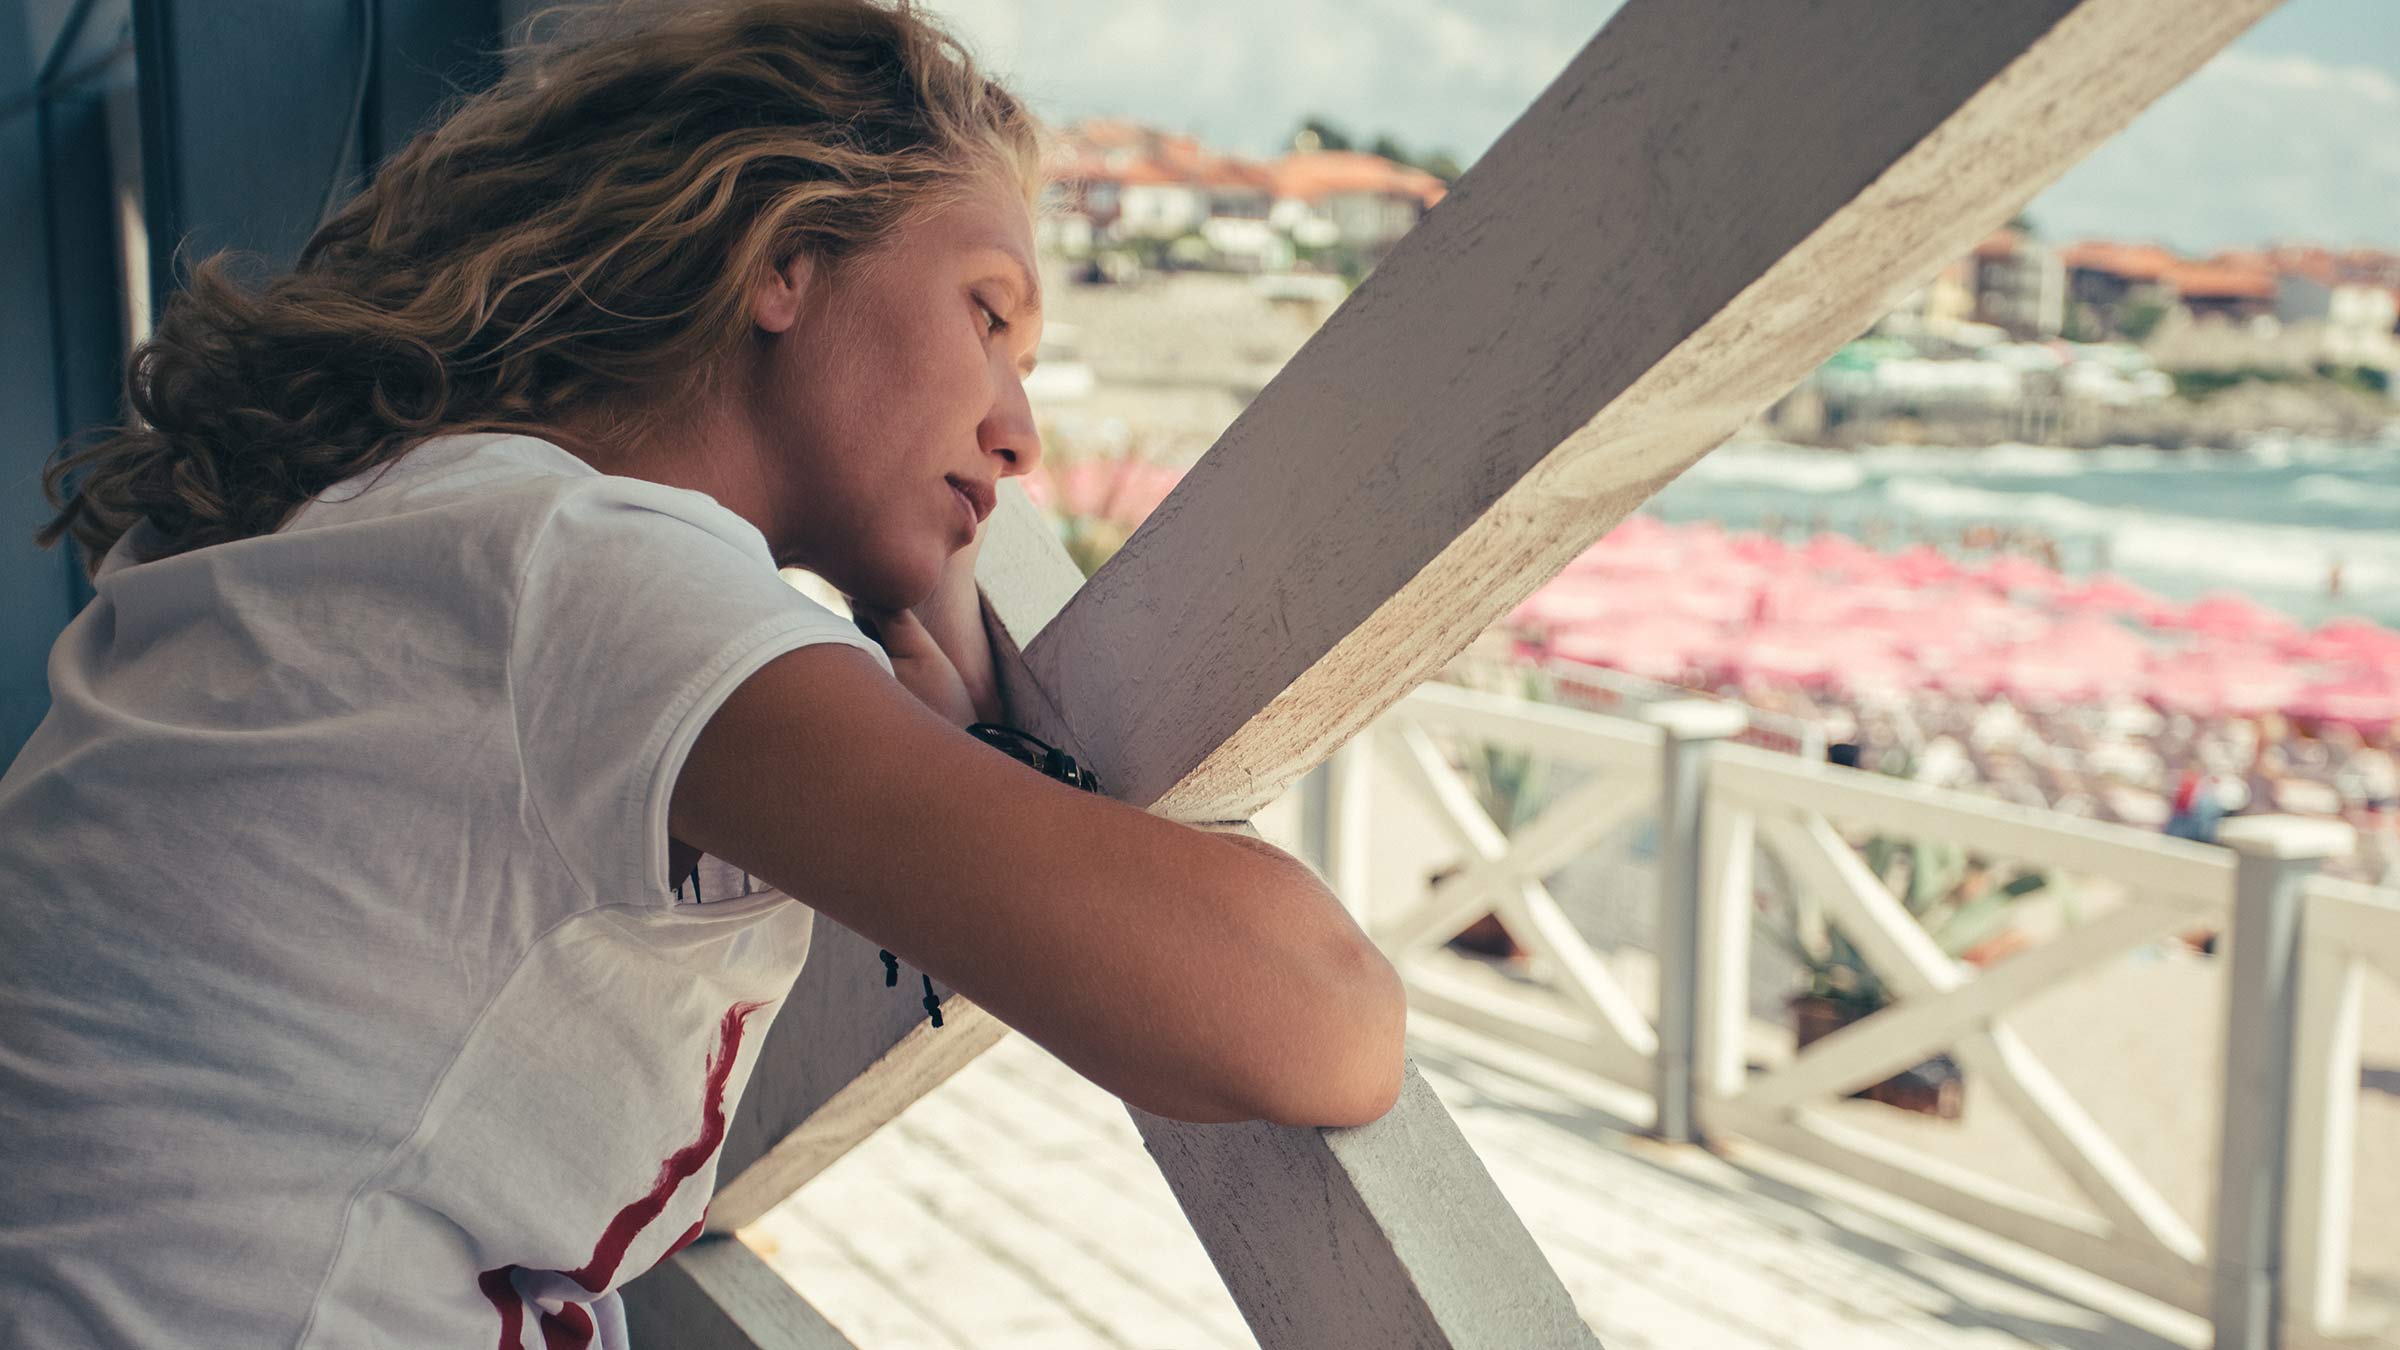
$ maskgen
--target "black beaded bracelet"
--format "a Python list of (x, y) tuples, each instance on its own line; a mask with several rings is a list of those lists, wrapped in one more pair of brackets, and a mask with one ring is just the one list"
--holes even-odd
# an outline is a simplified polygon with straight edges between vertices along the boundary
[(1074, 757), (1019, 729), (996, 723), (978, 722), (966, 728), (970, 734), (1049, 776), (1087, 791), (1100, 792), (1100, 784), (1096, 776), (1080, 765)]

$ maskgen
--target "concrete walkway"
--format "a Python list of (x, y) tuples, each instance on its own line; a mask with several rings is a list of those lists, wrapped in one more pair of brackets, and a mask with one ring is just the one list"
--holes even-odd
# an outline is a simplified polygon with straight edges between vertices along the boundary
[[(2205, 1343), (2200, 1321), (2114, 1291), (1972, 1232), (1903, 1208), (1791, 1163), (1659, 1146), (1637, 1136), (1642, 1101), (1624, 1090), (1421, 1017), (1412, 1022), (1412, 1053), (1610, 1350), (1934, 1350), (2034, 1346), (2073, 1350), (2162, 1350)], [(1256, 1344), (1119, 1105), (1029, 1041), (1013, 1036), (742, 1235), (864, 1350), (1126, 1347), (1159, 1350)]]

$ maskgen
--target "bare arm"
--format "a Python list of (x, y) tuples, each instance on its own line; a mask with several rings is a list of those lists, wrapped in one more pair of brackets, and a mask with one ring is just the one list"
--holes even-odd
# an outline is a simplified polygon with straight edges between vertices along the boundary
[(1302, 864), (1255, 841), (1225, 839), (1053, 781), (959, 731), (854, 649), (817, 645), (774, 659), (733, 693), (698, 738), (670, 800), (672, 834), (786, 890), (959, 990), (1121, 1098), (1157, 1114), (1200, 1123), (1260, 1118), (1287, 1124), (1358, 1125), (1387, 1111), (1400, 1088), (1405, 1005), (1396, 973)]

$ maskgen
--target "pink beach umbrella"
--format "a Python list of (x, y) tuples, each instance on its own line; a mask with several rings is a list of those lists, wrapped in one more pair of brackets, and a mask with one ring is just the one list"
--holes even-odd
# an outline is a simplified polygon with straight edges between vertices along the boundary
[(2065, 579), (2055, 570), (2029, 558), (2014, 554), (2002, 554), (1992, 558), (1969, 574), (1974, 578), (2001, 592), (2023, 592), (2054, 593), (2065, 585)]
[(2145, 697), (2160, 710), (2204, 718), (2256, 714), (2283, 708), (2302, 692), (2303, 680), (2293, 667), (2253, 651), (2200, 649), (2164, 656), (2152, 664)]
[(2400, 665), (2400, 632), (2375, 623), (2370, 620), (2353, 616), (2334, 619), (2310, 633), (2293, 638), (2284, 644), (2284, 653), (2295, 660), (2337, 665)]
[(2054, 598), (2053, 604), (2062, 610), (2122, 614), (2149, 625), (2173, 608), (2163, 597), (2112, 573), (2101, 573), (2085, 582), (2062, 591)]
[(1915, 544), (1891, 557), (1886, 567), (1887, 575), (1900, 584), (1913, 587), (1927, 587), (1951, 582), (1960, 576), (1961, 570), (1955, 562), (1927, 544)]
[(1797, 551), (1797, 559), (1812, 569), (1825, 572), (1851, 572), (1880, 567), (1882, 560), (1881, 555), (1866, 545), (1847, 536), (1828, 532), (1815, 535)]
[(2288, 616), (2241, 595), (2229, 592), (2215, 592), (2201, 598), (2179, 613), (2170, 613), (2159, 618), (2159, 626), (2191, 632), (2204, 638), (2246, 640), (2287, 641), (2298, 634), (2298, 624)]
[(1771, 536), (1757, 533), (1740, 533), (1729, 537), (1725, 548), (1730, 557), (1746, 562), (1767, 567), (1772, 567), (1785, 563), (1790, 551), (1782, 541)]
[(2389, 668), (2363, 669), (2346, 676), (2312, 685), (2299, 693), (2285, 708), (2292, 715), (2313, 720), (2342, 722), (2372, 733), (2400, 723), (2400, 676)]

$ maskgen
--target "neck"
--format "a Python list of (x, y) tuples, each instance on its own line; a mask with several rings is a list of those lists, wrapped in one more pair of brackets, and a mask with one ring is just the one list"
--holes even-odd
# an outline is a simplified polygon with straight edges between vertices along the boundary
[(772, 506), (774, 498), (764, 469), (769, 460), (755, 427), (719, 402), (638, 411), (596, 410), (566, 420), (560, 445), (601, 472), (705, 493), (758, 529), (779, 552), (790, 546)]

